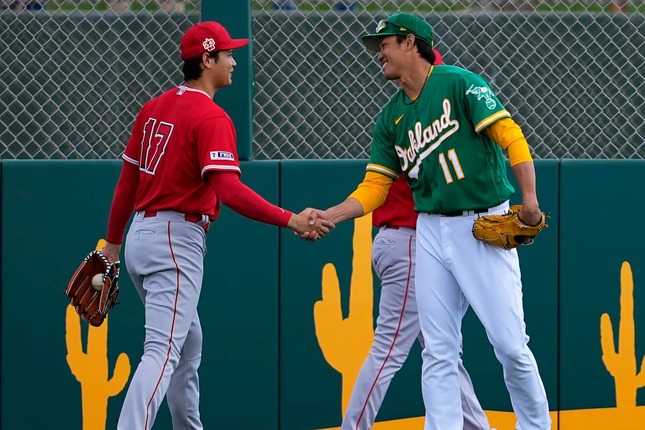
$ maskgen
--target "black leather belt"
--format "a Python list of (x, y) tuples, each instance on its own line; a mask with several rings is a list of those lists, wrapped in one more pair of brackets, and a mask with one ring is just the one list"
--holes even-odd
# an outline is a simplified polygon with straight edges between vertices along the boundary
[(453, 211), (445, 213), (439, 214), (442, 216), (448, 217), (465, 216), (469, 216), (488, 212), (489, 208), (481, 208), (479, 209), (465, 210)]

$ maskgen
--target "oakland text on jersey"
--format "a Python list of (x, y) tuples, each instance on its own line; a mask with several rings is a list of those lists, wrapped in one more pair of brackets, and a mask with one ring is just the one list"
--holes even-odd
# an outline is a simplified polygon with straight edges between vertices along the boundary
[[(432, 121), (429, 125), (424, 128), (420, 120), (416, 122), (413, 130), (408, 130), (408, 134), (410, 145), (407, 149), (395, 144), (396, 151), (401, 161), (401, 167), (403, 171), (407, 171), (409, 177), (414, 179), (418, 178), (418, 174), (420, 163), (445, 141), (449, 137), (459, 130), (459, 122), (451, 117), (452, 110), (450, 100), (444, 99), (442, 103), (443, 107), (443, 112), (438, 119)], [(430, 147), (425, 147), (431, 143)], [(414, 162), (414, 166), (410, 167)]]

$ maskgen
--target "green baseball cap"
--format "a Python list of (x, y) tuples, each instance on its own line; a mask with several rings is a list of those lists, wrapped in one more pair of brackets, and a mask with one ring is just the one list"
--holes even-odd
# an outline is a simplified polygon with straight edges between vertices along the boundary
[(366, 34), (362, 36), (362, 42), (369, 50), (377, 52), (380, 50), (379, 41), (381, 37), (395, 35), (406, 35), (411, 34), (420, 39), (433, 46), (433, 29), (426, 21), (419, 17), (411, 14), (403, 13), (398, 13), (393, 15), (386, 20), (382, 20), (378, 22), (375, 33), (371, 34)]

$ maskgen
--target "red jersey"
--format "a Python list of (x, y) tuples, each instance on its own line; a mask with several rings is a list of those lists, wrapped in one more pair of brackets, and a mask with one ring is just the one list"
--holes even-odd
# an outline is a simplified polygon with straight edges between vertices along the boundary
[(379, 227), (386, 225), (396, 227), (407, 227), (415, 229), (418, 213), (414, 211), (414, 202), (412, 192), (405, 177), (402, 175), (392, 184), (387, 197), (383, 205), (373, 211), (372, 220), (374, 226)]
[(122, 159), (139, 167), (139, 184), (135, 201), (135, 210), (173, 210), (178, 212), (194, 214), (207, 214), (214, 220), (220, 211), (215, 192), (203, 179), (205, 172), (212, 170), (226, 170), (241, 173), (236, 148), (236, 134), (232, 121), (226, 112), (205, 92), (184, 86), (180, 86), (153, 99), (144, 105), (136, 118), (132, 134)]

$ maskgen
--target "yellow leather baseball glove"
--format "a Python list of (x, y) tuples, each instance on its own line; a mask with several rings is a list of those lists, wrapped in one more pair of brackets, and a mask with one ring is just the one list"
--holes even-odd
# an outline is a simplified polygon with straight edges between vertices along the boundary
[(519, 216), (519, 212), (523, 206), (515, 205), (510, 207), (507, 213), (500, 215), (487, 215), (478, 217), (474, 222), (472, 233), (475, 238), (488, 244), (509, 250), (524, 244), (532, 244), (535, 237), (539, 234), (541, 230), (547, 227), (546, 221), (548, 214), (543, 212), (538, 225), (531, 225), (522, 221)]

